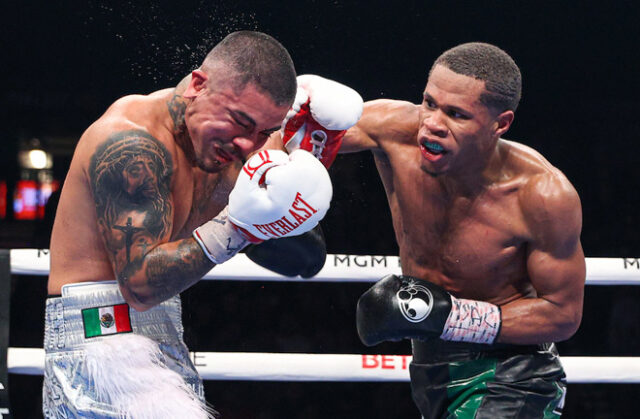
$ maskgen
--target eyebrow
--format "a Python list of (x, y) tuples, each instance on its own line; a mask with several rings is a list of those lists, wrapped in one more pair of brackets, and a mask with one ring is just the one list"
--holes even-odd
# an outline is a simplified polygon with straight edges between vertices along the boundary
[(250, 125), (256, 126), (256, 123), (254, 119), (249, 116), (249, 115), (242, 111), (240, 111), (229, 109), (230, 112), (235, 119), (242, 119), (247, 123)]
[[(458, 107), (454, 105), (445, 105), (445, 108), (450, 109), (462, 114), (467, 115), (472, 115), (472, 111), (468, 110)], [(437, 102), (432, 96), (425, 92), (423, 94), (423, 99), (432, 101), (436, 103), (437, 105)]]

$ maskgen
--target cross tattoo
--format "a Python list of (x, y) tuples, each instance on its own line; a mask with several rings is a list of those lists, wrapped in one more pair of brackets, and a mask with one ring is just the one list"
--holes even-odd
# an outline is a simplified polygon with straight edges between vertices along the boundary
[(145, 228), (133, 227), (132, 224), (132, 218), (128, 216), (127, 222), (125, 226), (114, 225), (114, 228), (122, 231), (125, 233), (126, 255), (127, 259), (127, 263), (130, 263), (130, 249), (133, 241), (132, 239), (134, 234), (144, 229)]

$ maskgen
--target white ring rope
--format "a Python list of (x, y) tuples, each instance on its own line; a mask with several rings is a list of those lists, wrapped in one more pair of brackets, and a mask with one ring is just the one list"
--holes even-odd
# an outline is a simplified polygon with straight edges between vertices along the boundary
[[(297, 277), (292, 278), (281, 276), (259, 266), (250, 260), (243, 254), (238, 254), (224, 264), (217, 266), (204, 276), (204, 279), (227, 280), (291, 281), (342, 282), (375, 282), (387, 274), (401, 274), (399, 258), (395, 256), (382, 256), (368, 255), (364, 256), (333, 254), (327, 255), (327, 260), (325, 266), (315, 277), (308, 279)], [(640, 285), (640, 258), (586, 258), (588, 285)], [(36, 275), (49, 275), (49, 251), (34, 249), (12, 249), (10, 253), (11, 267), (12, 274)]]
[[(409, 382), (408, 366), (412, 356), (406, 355), (313, 354), (291, 353), (230, 353), (191, 352), (191, 358), (203, 379), (214, 380), (259, 381), (315, 381), (346, 382), (350, 381), (363, 382)], [(640, 357), (560, 357), (569, 383), (640, 383)], [(8, 352), (8, 373), (34, 375), (42, 375), (44, 364), (44, 350), (37, 348), (10, 348)]]
[[(408, 355), (311, 354), (287, 353), (226, 353), (196, 352), (191, 354), (192, 359), (203, 379), (261, 381), (369, 381), (373, 382), (396, 381), (409, 381), (408, 366), (412, 357)], [(238, 254), (229, 261), (211, 270), (204, 278), (222, 280), (303, 281), (332, 282), (374, 282), (389, 273), (401, 274), (399, 258), (395, 256), (384, 256), (328, 255), (325, 267), (312, 279), (282, 277), (255, 264), (243, 254)], [(640, 357), (561, 357), (569, 383), (640, 383)], [(587, 285), (640, 285), (640, 258), (587, 258)], [(33, 275), (49, 275), (49, 250), (27, 249), (12, 249), (10, 257), (12, 274)], [(43, 375), (44, 350), (37, 348), (8, 348), (8, 372), (16, 374)]]

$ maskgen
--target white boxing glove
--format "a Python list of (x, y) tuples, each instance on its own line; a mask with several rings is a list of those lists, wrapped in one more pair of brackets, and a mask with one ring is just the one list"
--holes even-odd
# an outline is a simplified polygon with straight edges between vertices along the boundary
[(329, 208), (332, 195), (332, 186), (327, 170), (313, 155), (303, 150), (297, 150), (290, 154), (277, 150), (265, 150), (250, 158), (244, 166), (229, 197), (229, 218), (231, 222), (260, 240), (300, 235), (314, 228), (325, 215)]
[[(207, 257), (216, 264), (220, 264), (228, 260), (250, 243), (256, 243), (265, 239), (253, 235), (240, 225), (234, 224), (229, 214), (231, 205), (228, 205), (213, 219), (196, 228), (193, 232), (193, 237), (200, 246)], [(277, 150), (264, 150), (250, 158), (243, 167), (231, 193), (238, 190), (237, 194), (248, 194), (257, 189), (264, 189), (264, 176), (267, 171), (275, 166), (289, 164), (289, 157), (285, 152)], [(242, 177), (243, 181), (239, 182)]]
[(332, 196), (332, 185), (327, 171), (323, 165), (307, 151), (297, 150), (289, 155), (281, 150), (263, 150), (250, 158), (243, 167), (229, 198), (229, 205), (213, 219), (195, 229), (192, 235), (207, 257), (216, 264), (225, 262), (250, 243), (276, 238), (300, 235), (314, 228), (325, 215), (329, 207)]
[(307, 150), (320, 160), (327, 168), (332, 164), (340, 147), (344, 135), (347, 129), (356, 124), (362, 115), (363, 107), (362, 97), (353, 89), (340, 83), (315, 75), (302, 75), (297, 77), (298, 89), (294, 103), (284, 119), (281, 132), (285, 147), (290, 153), (297, 149)]

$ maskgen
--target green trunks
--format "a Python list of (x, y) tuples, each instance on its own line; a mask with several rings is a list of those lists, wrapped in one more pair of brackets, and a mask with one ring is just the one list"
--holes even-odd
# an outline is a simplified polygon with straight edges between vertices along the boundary
[(425, 341), (413, 340), (413, 360), (410, 366), (411, 385), (413, 398), (424, 419), (491, 419), (534, 418), (541, 419), (560, 418), (566, 389), (565, 375), (554, 344), (546, 344), (526, 346), (497, 344), (488, 345), (448, 342), (438, 339)]

